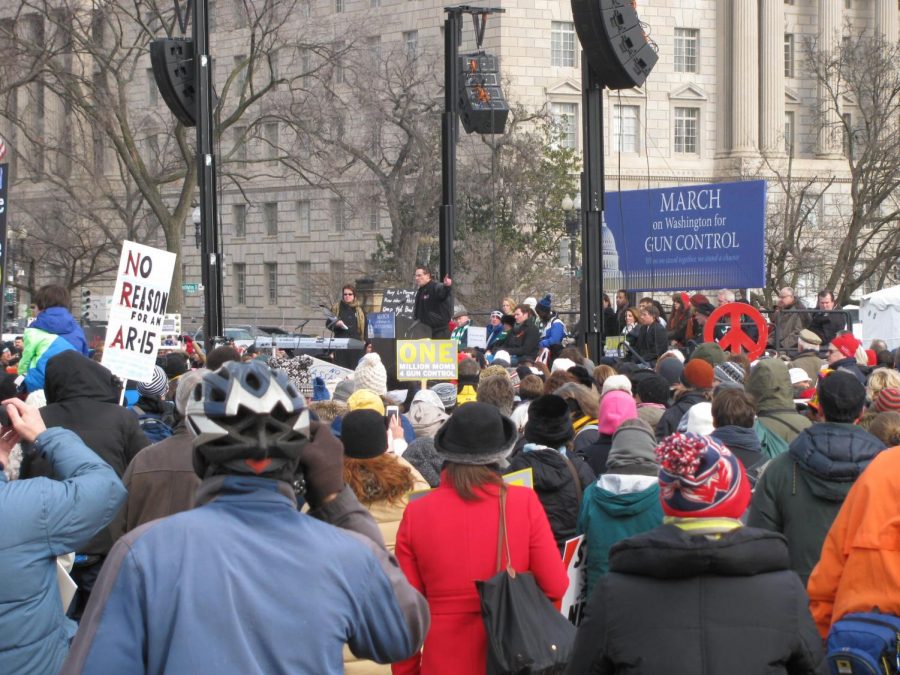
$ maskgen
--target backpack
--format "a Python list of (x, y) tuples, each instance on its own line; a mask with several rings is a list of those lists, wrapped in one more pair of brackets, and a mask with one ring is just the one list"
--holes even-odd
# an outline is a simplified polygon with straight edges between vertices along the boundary
[(876, 612), (849, 613), (833, 624), (829, 633), (826, 646), (826, 658), (831, 675), (894, 675), (900, 673), (900, 617)]
[(788, 443), (782, 438), (771, 431), (757, 419), (754, 423), (754, 429), (760, 441), (761, 451), (768, 459), (772, 459), (788, 451), (789, 447)]
[(156, 443), (172, 436), (174, 432), (172, 428), (162, 420), (160, 415), (145, 413), (138, 416), (138, 422), (141, 429), (147, 437), (151, 444)]

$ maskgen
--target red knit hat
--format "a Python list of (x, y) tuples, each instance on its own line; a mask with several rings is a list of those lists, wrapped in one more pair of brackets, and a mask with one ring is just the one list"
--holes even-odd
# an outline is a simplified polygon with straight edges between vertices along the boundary
[(867, 366), (873, 367), (877, 365), (877, 356), (875, 351), (871, 349), (866, 349), (865, 352), (867, 360)]
[(875, 395), (872, 405), (873, 409), (879, 412), (895, 411), (900, 412), (900, 388), (892, 387), (888, 387), (883, 389)]
[(699, 358), (692, 358), (685, 366), (681, 376), (682, 383), (686, 386), (698, 389), (708, 389), (713, 387), (714, 383), (714, 368), (706, 361)]
[(656, 455), (660, 462), (659, 481), (661, 505), (665, 515), (680, 517), (717, 517), (740, 518), (748, 507), (751, 497), (751, 489), (741, 463), (725, 446), (706, 436), (676, 433), (665, 438), (656, 448)]
[(856, 339), (851, 333), (845, 333), (832, 339), (831, 344), (833, 346), (837, 349), (846, 357), (855, 357), (857, 350), (861, 345), (861, 342)]
[(697, 293), (690, 298), (690, 303), (696, 307), (705, 304), (709, 304), (709, 300), (704, 294)]

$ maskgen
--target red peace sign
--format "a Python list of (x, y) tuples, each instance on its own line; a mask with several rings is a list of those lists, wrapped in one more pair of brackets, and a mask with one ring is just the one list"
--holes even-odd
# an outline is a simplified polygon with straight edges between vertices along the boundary
[[(718, 342), (723, 350), (729, 349), (733, 353), (737, 353), (743, 349), (751, 361), (760, 357), (765, 351), (767, 343), (768, 333), (767, 323), (761, 313), (749, 304), (734, 302), (721, 305), (710, 314), (704, 327), (704, 340), (710, 342), (714, 340), (714, 331), (719, 320), (726, 316), (730, 325), (729, 329)], [(756, 327), (759, 335), (758, 339), (754, 341), (742, 328), (742, 318), (746, 316), (750, 318)]]

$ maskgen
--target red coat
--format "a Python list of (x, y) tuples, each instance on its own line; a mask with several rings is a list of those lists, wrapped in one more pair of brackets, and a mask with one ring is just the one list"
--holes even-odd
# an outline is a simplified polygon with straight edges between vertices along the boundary
[[(409, 504), (401, 522), (396, 545), (396, 556), (410, 583), (427, 598), (431, 613), (431, 625), (422, 651), (410, 659), (393, 665), (394, 675), (485, 675), (486, 636), (481, 616), (479, 599), (474, 582), (488, 579), (496, 573), (497, 542), (499, 526), (499, 490), (495, 485), (486, 488), (493, 496), (468, 503), (459, 497), (443, 472), (440, 486), (427, 495)], [(513, 567), (518, 571), (531, 571), (539, 586), (552, 601), (560, 600), (567, 587), (568, 579), (543, 508), (534, 491), (529, 488), (510, 486), (507, 498), (507, 528)]]

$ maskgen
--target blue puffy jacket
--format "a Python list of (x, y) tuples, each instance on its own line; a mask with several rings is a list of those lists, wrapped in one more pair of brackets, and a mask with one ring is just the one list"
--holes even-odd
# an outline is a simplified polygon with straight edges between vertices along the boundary
[(60, 336), (70, 343), (74, 348), (85, 356), (89, 356), (89, 350), (85, 336), (82, 329), (68, 310), (62, 307), (51, 307), (41, 311), (29, 327), (39, 329)]
[(49, 461), (60, 480), (38, 478), (8, 482), (5, 473), (0, 470), (0, 510), (3, 520), (0, 534), (0, 673), (27, 673), (31, 675), (57, 675), (77, 626), (63, 612), (56, 576), (56, 556), (77, 550), (113, 519), (124, 502), (127, 492), (111, 467), (86, 446), (73, 432), (60, 428), (52, 428), (40, 434), (34, 446)]

